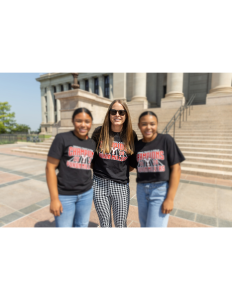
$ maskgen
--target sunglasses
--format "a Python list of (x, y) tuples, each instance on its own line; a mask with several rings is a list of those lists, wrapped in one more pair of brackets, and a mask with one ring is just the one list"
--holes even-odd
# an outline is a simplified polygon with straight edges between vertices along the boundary
[(116, 115), (117, 113), (118, 112), (120, 116), (124, 116), (126, 114), (126, 110), (120, 110), (110, 109), (110, 114), (112, 115)]

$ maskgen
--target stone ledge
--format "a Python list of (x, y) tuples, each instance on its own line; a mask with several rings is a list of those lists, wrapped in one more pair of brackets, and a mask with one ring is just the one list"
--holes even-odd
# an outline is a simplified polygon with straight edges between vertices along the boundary
[(216, 92), (217, 93), (207, 94), (206, 99), (206, 105), (225, 105), (232, 104), (232, 92), (228, 93), (224, 93)]

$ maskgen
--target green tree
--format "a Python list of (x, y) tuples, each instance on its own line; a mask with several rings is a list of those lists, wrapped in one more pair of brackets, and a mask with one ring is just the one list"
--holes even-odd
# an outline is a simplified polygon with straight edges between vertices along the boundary
[(22, 124), (16, 124), (15, 127), (10, 131), (13, 133), (19, 132), (23, 132), (28, 133), (28, 130), (30, 130), (30, 127), (28, 125)]
[(12, 106), (7, 103), (9, 102), (0, 102), (0, 132), (3, 133), (9, 133), (13, 130), (16, 125), (16, 122), (14, 118), (15, 118), (15, 113), (11, 113), (10, 111), (11, 107)]
[(2, 122), (0, 120), (0, 134), (5, 133), (6, 133), (6, 129)]

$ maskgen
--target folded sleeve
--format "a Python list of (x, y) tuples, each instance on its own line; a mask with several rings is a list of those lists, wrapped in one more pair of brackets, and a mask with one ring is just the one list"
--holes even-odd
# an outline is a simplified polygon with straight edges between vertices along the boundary
[(167, 148), (168, 146), (167, 157), (169, 166), (176, 165), (174, 164), (180, 163), (186, 159), (175, 142), (175, 140), (169, 135), (167, 135)]
[(64, 152), (64, 141), (62, 135), (58, 134), (55, 138), (54, 141), (53, 141), (49, 151), (48, 156), (52, 157), (53, 158), (59, 159), (60, 160)]

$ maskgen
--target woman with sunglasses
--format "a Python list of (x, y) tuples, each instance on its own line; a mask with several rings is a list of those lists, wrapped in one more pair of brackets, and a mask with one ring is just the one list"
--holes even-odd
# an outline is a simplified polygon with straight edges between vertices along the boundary
[(132, 124), (128, 108), (125, 102), (121, 100), (114, 100), (109, 107), (104, 121), (103, 126), (96, 128), (91, 138), (96, 142), (96, 150), (93, 161), (93, 170), (94, 174), (93, 179), (93, 185), (94, 193), (93, 198), (95, 206), (100, 222), (100, 227), (112, 227), (111, 216), (111, 206), (113, 210), (114, 223), (116, 227), (126, 227), (127, 225), (126, 221), (128, 213), (130, 196), (129, 185), (129, 158), (134, 152), (134, 145), (137, 140), (137, 135), (132, 129)]

